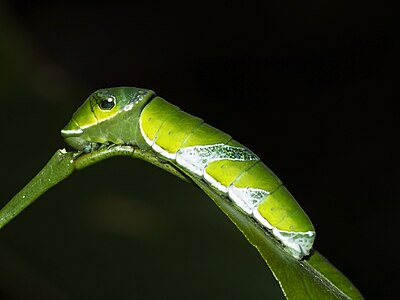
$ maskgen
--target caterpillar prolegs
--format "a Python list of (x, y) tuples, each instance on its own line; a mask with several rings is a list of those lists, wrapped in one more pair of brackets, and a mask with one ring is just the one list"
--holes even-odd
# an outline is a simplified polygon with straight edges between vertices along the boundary
[(256, 220), (262, 228), (270, 233), (284, 245), (286, 250), (298, 259), (309, 254), (315, 238), (315, 230), (309, 218), (279, 179), (254, 153), (236, 141), (229, 135), (207, 124), (201, 119), (186, 113), (149, 90), (131, 87), (118, 87), (99, 90), (90, 95), (74, 114), (71, 120), (61, 132), (67, 144), (78, 150), (89, 152), (105, 143), (135, 145), (144, 150), (153, 151), (182, 170), (207, 183), (245, 214)]

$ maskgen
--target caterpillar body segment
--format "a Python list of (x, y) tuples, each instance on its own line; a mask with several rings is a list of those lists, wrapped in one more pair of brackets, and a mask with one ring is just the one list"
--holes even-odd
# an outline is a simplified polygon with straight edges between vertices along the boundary
[(150, 90), (126, 87), (99, 90), (92, 94), (77, 111), (62, 132), (67, 144), (79, 150), (90, 151), (100, 144), (107, 143), (136, 145), (143, 149), (154, 151), (161, 157), (170, 161), (179, 168), (206, 182), (219, 193), (235, 204), (239, 210), (256, 220), (262, 228), (270, 233), (284, 245), (286, 250), (299, 260), (309, 254), (315, 238), (315, 230), (309, 218), (279, 179), (255, 154), (223, 132), (207, 124), (201, 119), (182, 111), (176, 106), (157, 96)]

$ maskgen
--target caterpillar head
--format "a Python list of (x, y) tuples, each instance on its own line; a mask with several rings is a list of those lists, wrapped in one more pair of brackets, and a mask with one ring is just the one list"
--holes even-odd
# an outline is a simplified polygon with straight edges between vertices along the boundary
[(154, 92), (149, 90), (131, 87), (117, 87), (97, 90), (89, 96), (73, 115), (69, 123), (60, 131), (67, 144), (74, 148), (85, 152), (89, 152), (102, 144), (109, 142), (116, 144), (135, 144), (135, 138), (136, 134), (134, 128), (143, 107), (150, 99), (154, 97)]

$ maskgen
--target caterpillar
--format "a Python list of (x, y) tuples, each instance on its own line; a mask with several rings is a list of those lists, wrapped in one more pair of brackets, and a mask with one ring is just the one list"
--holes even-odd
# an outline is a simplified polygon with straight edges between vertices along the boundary
[(275, 237), (294, 258), (300, 259), (310, 254), (315, 237), (315, 231), (312, 223), (301, 207), (275, 174), (251, 151), (236, 141), (229, 135), (209, 125), (199, 118), (186, 113), (149, 90), (135, 87), (115, 87), (98, 90), (91, 94), (73, 115), (71, 121), (60, 131), (67, 145), (84, 152), (90, 152), (104, 144), (118, 144), (134, 145), (146, 151), (154, 151), (159, 157), (168, 161), (177, 168), (191, 175), (194, 181), (204, 181), (212, 188), (244, 214), (253, 219), (266, 233)]

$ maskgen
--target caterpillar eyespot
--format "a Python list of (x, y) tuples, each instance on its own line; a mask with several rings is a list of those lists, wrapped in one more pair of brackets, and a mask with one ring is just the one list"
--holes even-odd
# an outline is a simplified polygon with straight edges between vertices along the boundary
[(109, 98), (102, 100), (99, 105), (102, 110), (111, 110), (115, 105), (114, 99), (112, 98)]
[[(89, 152), (96, 148), (96, 145), (109, 143), (135, 145), (144, 150), (153, 151), (159, 157), (168, 161), (177, 168), (190, 174), (195, 182), (205, 181), (208, 185), (244, 214), (255, 220), (265, 233), (276, 238), (293, 257), (300, 259), (310, 254), (315, 237), (315, 231), (311, 221), (294, 198), (274, 173), (251, 151), (237, 142), (229, 135), (207, 124), (201, 119), (184, 112), (149, 90), (131, 87), (119, 87), (99, 90), (90, 95), (80, 108), (76, 111), (71, 120), (61, 131), (66, 143), (78, 150)], [(101, 114), (93, 108), (96, 104), (100, 107)]]

